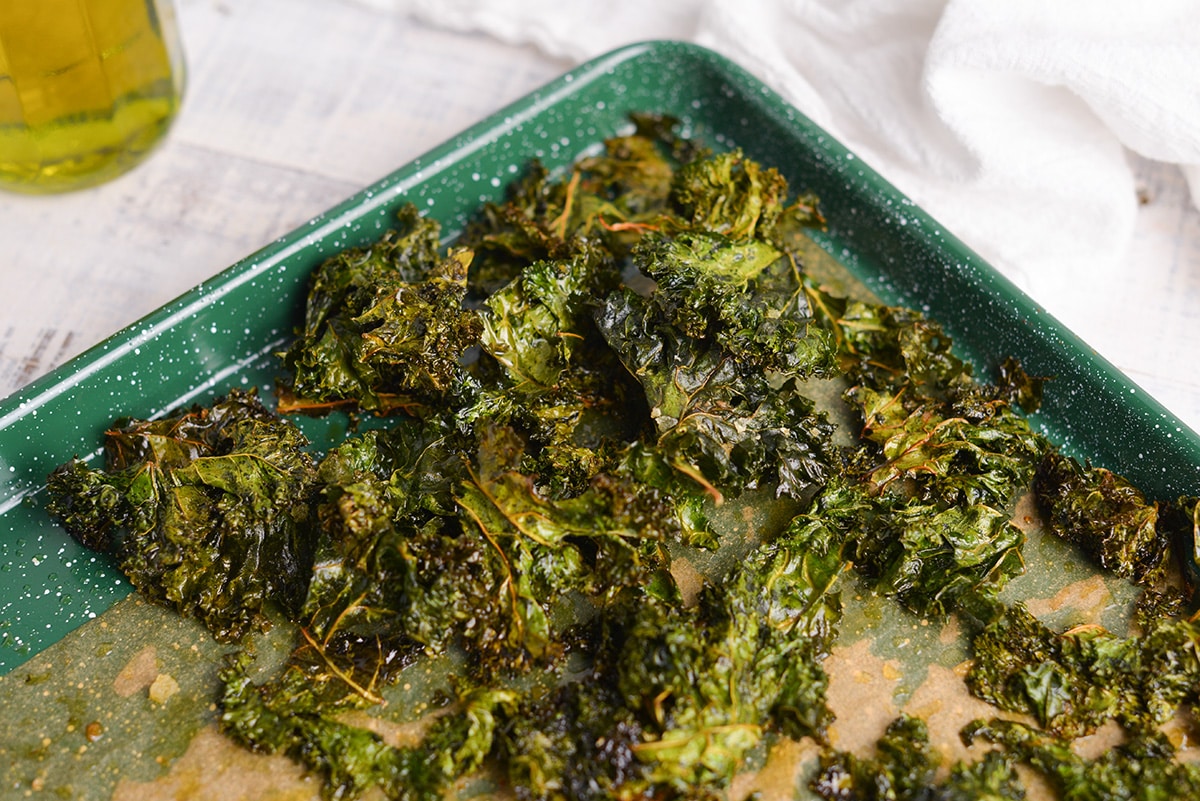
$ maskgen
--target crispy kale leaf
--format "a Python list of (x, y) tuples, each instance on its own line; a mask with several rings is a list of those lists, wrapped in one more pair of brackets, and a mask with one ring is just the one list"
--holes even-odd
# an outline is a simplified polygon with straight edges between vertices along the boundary
[(1140, 491), (1122, 477), (1106, 469), (1080, 464), (1068, 456), (1053, 453), (1048, 455), (1039, 468), (1034, 488), (1036, 497), (1049, 530), (1078, 546), (1100, 566), (1138, 583), (1154, 585), (1163, 579), (1171, 556), (1171, 546), (1167, 535), (1158, 525), (1158, 505), (1147, 500)]
[(1176, 750), (1164, 734), (1156, 731), (1139, 733), (1093, 760), (1075, 754), (1068, 742), (1016, 721), (994, 720), (990, 722), (976, 721), (964, 729), (962, 737), (967, 742), (979, 739), (1002, 745), (1013, 758), (1026, 762), (1046, 776), (1064, 799), (1076, 800), (1105, 799), (1137, 799), (1141, 801), (1163, 801), (1198, 797), (1200, 793), (1200, 769), (1195, 764), (1181, 763), (1175, 759)]
[(839, 361), (851, 383), (844, 399), (862, 421), (862, 442), (843, 477), (826, 485), (818, 499), (814, 519), (841, 531), (857, 569), (883, 591), (917, 612), (942, 615), (954, 610), (960, 599), (981, 592), (991, 596), (1024, 569), (1020, 550), (1025, 537), (1010, 521), (1011, 506), (1025, 489), (1048, 446), (1008, 400), (1021, 394), (1012, 387), (1024, 373), (1009, 364), (1000, 387), (983, 386), (970, 378), (970, 371), (951, 351), (949, 337), (917, 312), (834, 297), (807, 285), (810, 307), (835, 340)]
[(373, 788), (381, 789), (386, 797), (403, 801), (435, 801), (442, 798), (454, 780), (477, 769), (491, 750), (500, 713), (516, 705), (517, 697), (513, 691), (479, 689), (465, 692), (453, 707), (435, 721), (419, 747), (400, 747), (387, 744), (377, 733), (351, 724), (340, 718), (347, 708), (328, 703), (314, 692), (314, 685), (303, 671), (289, 668), (275, 678), (256, 685), (250, 676), (251, 660), (243, 653), (222, 672), (223, 688), (220, 723), (223, 733), (257, 752), (286, 754), (323, 778), (322, 793), (328, 799), (354, 799)]
[(674, 162), (696, 158), (700, 153), (670, 133), (670, 125), (660, 118), (641, 116), (634, 134), (607, 139), (604, 153), (579, 159), (566, 180), (555, 180), (539, 162), (533, 162), (525, 174), (509, 187), (506, 203), (487, 203), (469, 223), (459, 245), (473, 249), (477, 256), (471, 272), (470, 285), (472, 296), (485, 299), (512, 281), (527, 265), (538, 261), (568, 259), (598, 244), (621, 261), (645, 230), (656, 228), (665, 212), (674, 174)]
[[(978, 590), (997, 591), (1024, 568), (1020, 552), (1025, 536), (1010, 520), (1010, 509), (1031, 478), (1036, 461), (1045, 448), (1044, 441), (1001, 400), (978, 405), (975, 395), (947, 402), (928, 400), (913, 404), (903, 390), (892, 394), (858, 386), (847, 395), (862, 411), (866, 444), (851, 472), (861, 474), (852, 491), (871, 497), (864, 516), (850, 533), (854, 546), (854, 560), (864, 574), (915, 611), (942, 614), (953, 609), (959, 597)], [(862, 507), (863, 499), (845, 499), (846, 490), (834, 488), (829, 491), (843, 502)]]
[(526, 440), (525, 470), (553, 495), (566, 496), (582, 493), (591, 479), (612, 467), (623, 444), (639, 438), (644, 427), (638, 389), (600, 337), (591, 319), (593, 305), (618, 279), (610, 264), (593, 256), (581, 255), (568, 260), (536, 262), (486, 300), (483, 311), (482, 351), (498, 363), (491, 380), (484, 382), (473, 404), (459, 415), (461, 421), (478, 429), (499, 425), (519, 431)]
[(973, 638), (974, 661), (966, 681), (973, 693), (1003, 709), (1028, 713), (1052, 734), (1069, 739), (1092, 733), (1107, 720), (1114, 719), (1130, 730), (1147, 731), (1172, 718), (1183, 705), (1196, 703), (1200, 689), (1200, 626), (1192, 619), (1158, 618), (1143, 636), (1121, 638), (1096, 625), (1081, 626), (1062, 633), (1052, 632), (1019, 604), (1008, 609)]
[(321, 526), (312, 576), (301, 617), (314, 664), (324, 662), (334, 686), (374, 702), (394, 671), (404, 666), (403, 656), (421, 648), (443, 650), (450, 642), (456, 595), (438, 591), (434, 579), (461, 582), (463, 594), (474, 585), (468, 581), (474, 567), (455, 538), (453, 486), (466, 472), (459, 454), (457, 437), (432, 421), (401, 420), (389, 430), (367, 432), (332, 450), (318, 466), (321, 491), (315, 507)]
[(786, 179), (774, 168), (764, 168), (737, 150), (684, 164), (678, 171), (672, 183), (670, 199), (674, 210), (691, 228), (719, 233), (733, 238), (748, 239), (757, 236), (767, 239), (784, 211), (788, 192)]
[(307, 443), (298, 429), (263, 406), (255, 394), (235, 390), (208, 408), (192, 407), (153, 421), (123, 420), (105, 434), (106, 469), (92, 469), (78, 459), (64, 464), (49, 476), (50, 512), (82, 544), (115, 554), (125, 575), (143, 595), (200, 620), (221, 640), (236, 640), (254, 626), (265, 625), (264, 606), (273, 602), (294, 610), (302, 599), (312, 563), (313, 537), (308, 505), (316, 477), (312, 461), (302, 449)]
[(1039, 458), (1046, 450), (1045, 441), (1001, 399), (981, 399), (978, 392), (956, 395), (951, 401), (915, 400), (909, 392), (878, 392), (861, 385), (848, 392), (852, 405), (861, 410), (864, 421), (863, 437), (879, 449), (864, 478), (873, 494), (896, 490), (899, 483), (908, 483), (907, 493), (923, 501), (969, 506), (980, 504), (1005, 509), (1030, 482)]
[(834, 366), (832, 339), (812, 321), (794, 263), (775, 245), (756, 239), (735, 239), (708, 231), (683, 231), (669, 237), (648, 233), (634, 251), (634, 264), (657, 283), (649, 301), (659, 330), (716, 344), (739, 361), (786, 378), (800, 379), (831, 374)]
[(821, 772), (811, 781), (811, 788), (821, 797), (838, 801), (881, 801), (886, 798), (901, 801), (927, 797), (940, 761), (938, 753), (929, 747), (927, 726), (920, 719), (904, 716), (893, 721), (876, 745), (877, 755), (872, 759), (861, 759), (844, 752), (829, 752), (822, 757)]
[(979, 593), (994, 594), (1024, 567), (1019, 553), (1024, 537), (1004, 513), (983, 505), (942, 505), (869, 495), (862, 485), (841, 479), (829, 482), (814, 500), (812, 509), (801, 516), (810, 526), (829, 529), (831, 537), (843, 543), (859, 575), (869, 580), (880, 593), (893, 597), (916, 613), (943, 616), (956, 609), (961, 599)]
[(581, 494), (597, 475), (616, 470), (629, 441), (636, 441), (645, 427), (645, 413), (636, 389), (622, 372), (608, 371), (611, 365), (601, 352), (596, 370), (576, 370), (564, 375), (560, 384), (550, 388), (533, 388), (526, 386), (489, 387), (481, 390), (474, 403), (459, 416), (461, 422), (480, 433), (492, 427), (506, 428), (518, 433), (525, 445), (519, 466), (548, 497), (565, 498)]
[(817, 540), (821, 533), (796, 529), (757, 549), (728, 583), (707, 586), (695, 607), (685, 607), (669, 587), (621, 596), (594, 623), (594, 667), (525, 707), (507, 729), (501, 752), (519, 797), (535, 799), (637, 797), (719, 797), (752, 752), (773, 735), (822, 737), (831, 715), (823, 702), (827, 679), (819, 664), (827, 654), (842, 607), (834, 585), (847, 566), (833, 544)]
[(443, 258), (437, 252), (438, 226), (417, 215), (411, 206), (400, 213), (404, 232), (391, 234), (370, 248), (348, 250), (324, 262), (315, 272), (310, 287), (304, 323), (295, 342), (282, 354), (284, 368), (292, 375), (281, 408), (290, 411), (323, 410), (335, 405), (349, 405), (375, 412), (389, 412), (397, 408), (416, 409), (462, 391), (469, 378), (459, 363), (464, 353), (477, 343), (483, 326), (475, 312), (463, 308), (471, 251), (459, 248)]
[(912, 388), (881, 392), (859, 384), (846, 393), (850, 404), (863, 415), (863, 441), (845, 474), (827, 483), (818, 494), (813, 511), (807, 515), (813, 525), (831, 527), (844, 542), (858, 571), (883, 592), (921, 614), (945, 615), (955, 609), (960, 599), (981, 592), (992, 596), (1025, 567), (1020, 553), (1025, 535), (1010, 521), (1011, 508), (1031, 477), (1046, 443), (1003, 401), (991, 397), (982, 403), (978, 392), (951, 391), (951, 400), (914, 400)]
[(584, 323), (590, 324), (592, 302), (615, 285), (618, 276), (596, 256), (582, 256), (564, 261), (540, 261), (527, 266), (518, 277), (486, 299), (481, 342), (484, 350), (502, 364), (512, 382), (540, 388), (552, 388), (562, 380), (564, 371), (586, 357)]
[[(648, 297), (627, 289), (611, 294), (597, 320), (602, 333), (630, 373), (641, 383), (659, 436), (656, 445), (676, 468), (721, 495), (774, 484), (780, 493), (800, 498), (825, 479), (834, 456), (829, 440), (833, 428), (800, 389), (799, 383), (832, 368), (830, 341), (809, 319), (798, 281), (792, 294), (778, 289), (788, 276), (788, 261), (774, 246), (754, 240), (736, 242), (723, 236), (700, 232), (671, 239), (647, 237), (635, 253), (635, 262), (658, 283)], [(771, 293), (755, 292), (756, 280), (771, 281)], [(767, 272), (772, 265), (782, 266), (780, 272)]]
[(894, 391), (907, 387), (914, 399), (942, 399), (950, 391), (973, 387), (971, 369), (952, 352), (952, 341), (937, 324), (915, 310), (878, 304), (831, 294), (806, 280), (804, 289), (815, 319), (833, 336), (841, 367), (853, 385), (863, 385), (878, 391)]
[(520, 801), (601, 801), (619, 796), (624, 788), (644, 782), (645, 766), (635, 755), (635, 749), (642, 740), (642, 728), (634, 712), (626, 707), (612, 682), (603, 675), (588, 673), (583, 679), (567, 682), (541, 698), (527, 700), (502, 730), (499, 752), (510, 784)]
[(1183, 496), (1170, 503), (1165, 504), (1160, 511), (1159, 525), (1175, 548), (1187, 584), (1193, 596), (1197, 598), (1200, 587), (1200, 497), (1192, 496)]
[(458, 451), (446, 450), (447, 438), (433, 424), (412, 422), (407, 437), (372, 432), (335, 450), (321, 465), (321, 475), (327, 479), (318, 513), (324, 526), (304, 615), (317, 649), (334, 655), (361, 641), (367, 652), (386, 653), (408, 641), (437, 653), (455, 645), (465, 649), (473, 671), (486, 676), (553, 660), (563, 649), (562, 606), (577, 595), (600, 607), (623, 588), (648, 583), (661, 560), (660, 548), (684, 536), (673, 501), (654, 488), (617, 474), (600, 473), (577, 495), (556, 500), (540, 492), (531, 477), (519, 470), (524, 444), (509, 428), (489, 428), (472, 465)]
[(876, 745), (876, 755), (872, 758), (860, 758), (845, 752), (828, 752), (822, 756), (821, 772), (809, 784), (812, 790), (828, 801), (1022, 801), (1025, 797), (1024, 789), (1010, 761), (998, 752), (990, 752), (973, 764), (955, 763), (946, 779), (939, 781), (936, 773), (941, 761), (940, 753), (930, 747), (927, 727), (919, 718), (902, 716), (891, 723)]
[(617, 475), (601, 474), (579, 495), (558, 501), (540, 494), (530, 477), (515, 469), (521, 443), (501, 429), (492, 441), (484, 443), (478, 467), (455, 493), (464, 537), (477, 544), (480, 561), (487, 566), (489, 578), (487, 607), (469, 610), (477, 627), (466, 632), (468, 651), (489, 671), (553, 658), (561, 648), (562, 631), (553, 614), (569, 593), (579, 593), (601, 607), (624, 588), (648, 584), (662, 560), (661, 545), (681, 539), (672, 502), (652, 487), (637, 484)]
[(627, 368), (642, 384), (659, 436), (656, 445), (675, 468), (719, 495), (735, 496), (747, 489), (777, 485), (779, 493), (800, 497), (826, 478), (833, 455), (829, 442), (833, 428), (810, 400), (793, 385), (778, 386), (750, 365), (741, 365), (718, 348), (706, 348), (690, 340), (676, 341), (649, 328), (639, 296), (626, 292), (608, 305), (600, 327), (617, 349)]
[(819, 531), (794, 527), (755, 552), (724, 585), (706, 585), (695, 608), (651, 598), (640, 604), (623, 640), (616, 664), (616, 684), (628, 707), (638, 713), (643, 740), (631, 749), (645, 769), (633, 788), (724, 788), (772, 728), (796, 739), (807, 735), (822, 739), (831, 716), (823, 701), (827, 679), (819, 663), (827, 656), (841, 608), (835, 582), (847, 566), (835, 544), (821, 539)]

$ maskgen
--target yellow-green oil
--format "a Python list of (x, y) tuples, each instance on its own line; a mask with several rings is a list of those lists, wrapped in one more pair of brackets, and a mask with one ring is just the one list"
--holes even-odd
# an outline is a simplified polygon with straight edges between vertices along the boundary
[(184, 81), (183, 61), (170, 0), (0, 0), (0, 187), (30, 193), (56, 192), (92, 185), (114, 177), (140, 162), (165, 134), (179, 107)]

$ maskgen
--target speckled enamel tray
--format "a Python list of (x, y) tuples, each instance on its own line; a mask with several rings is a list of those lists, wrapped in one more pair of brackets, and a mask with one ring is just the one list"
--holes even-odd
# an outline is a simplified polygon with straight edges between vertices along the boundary
[[(317, 263), (338, 250), (377, 239), (400, 204), (410, 201), (441, 221), (451, 235), (481, 201), (500, 198), (505, 185), (533, 155), (552, 168), (563, 166), (628, 126), (627, 112), (648, 109), (678, 116), (689, 134), (716, 148), (741, 147), (751, 156), (782, 171), (793, 186), (818, 192), (830, 225), (818, 244), (887, 302), (915, 305), (943, 323), (980, 374), (988, 376), (1006, 356), (1015, 355), (1035, 374), (1052, 376), (1037, 423), (1074, 454), (1124, 473), (1154, 496), (1169, 497), (1200, 489), (1200, 439), (858, 159), (744, 71), (712, 52), (682, 43), (656, 42), (625, 48), (581, 66), (442, 145), (0, 403), (0, 674), (11, 670), (130, 592), (114, 565), (77, 546), (44, 513), (46, 473), (73, 455), (97, 457), (102, 431), (118, 415), (148, 416), (224, 393), (230, 386), (257, 386), (269, 396), (277, 365), (273, 353), (289, 338), (298, 317), (306, 276)], [(336, 418), (304, 422), (318, 446), (343, 432)]]

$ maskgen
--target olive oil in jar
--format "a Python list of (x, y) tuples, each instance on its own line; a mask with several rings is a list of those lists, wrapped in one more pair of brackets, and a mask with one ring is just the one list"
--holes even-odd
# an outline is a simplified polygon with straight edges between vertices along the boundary
[(33, 193), (57, 192), (95, 184), (121, 174), (142, 160), (165, 134), (179, 107), (184, 79), (182, 58), (171, 0), (0, 0), (0, 188)]

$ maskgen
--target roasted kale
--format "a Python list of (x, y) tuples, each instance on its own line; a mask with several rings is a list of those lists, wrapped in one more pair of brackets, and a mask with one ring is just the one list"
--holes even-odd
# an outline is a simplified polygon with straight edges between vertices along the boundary
[(527, 700), (506, 723), (498, 743), (498, 754), (504, 766), (508, 781), (520, 801), (599, 801), (619, 796), (621, 789), (645, 781), (645, 766), (634, 754), (642, 739), (642, 729), (634, 711), (627, 708), (612, 682), (599, 675), (587, 674), (583, 678), (569, 682), (540, 698)]
[(642, 737), (632, 750), (646, 770), (642, 778), (648, 792), (688, 786), (724, 788), (743, 765), (751, 751), (762, 744), (773, 730), (798, 739), (809, 735), (822, 740), (831, 717), (824, 700), (827, 678), (819, 663), (828, 655), (841, 609), (835, 581), (847, 567), (834, 543), (818, 540), (811, 531), (796, 528), (758, 549), (724, 584), (706, 586), (696, 606), (684, 609), (649, 597), (639, 606), (627, 631), (617, 660), (616, 683), (629, 709), (638, 711)]
[(520, 276), (488, 297), (480, 314), (483, 322), (482, 350), (497, 362), (492, 381), (484, 382), (475, 402), (460, 414), (461, 420), (475, 427), (506, 426), (522, 433), (526, 440), (525, 469), (539, 477), (539, 485), (557, 495), (579, 494), (596, 475), (614, 465), (620, 444), (638, 438), (644, 425), (636, 387), (601, 340), (592, 318), (595, 299), (615, 287), (618, 277), (609, 261), (591, 251), (564, 261), (540, 261), (527, 266)]
[(823, 756), (820, 771), (810, 784), (811, 789), (827, 801), (1023, 801), (1025, 791), (1010, 759), (996, 751), (989, 752), (976, 763), (954, 763), (945, 779), (939, 778), (938, 771), (942, 761), (941, 754), (930, 746), (927, 727), (920, 719), (902, 715), (891, 723), (876, 745), (876, 755), (871, 758), (861, 758), (846, 752), (828, 752)]
[[(496, 427), (479, 446), (472, 465), (443, 452), (444, 439), (373, 432), (332, 452), (319, 469), (322, 477), (340, 479), (321, 488), (324, 500), (317, 508), (323, 527), (305, 610), (307, 627), (318, 642), (326, 645), (348, 639), (411, 641), (434, 653), (455, 646), (465, 649), (472, 670), (487, 676), (554, 659), (562, 650), (563, 629), (555, 620), (569, 600), (578, 596), (600, 606), (623, 588), (645, 584), (662, 564), (664, 546), (685, 539), (673, 501), (654, 488), (615, 474), (598, 474), (582, 493), (566, 499), (547, 498), (519, 468), (523, 442), (510, 429)], [(347, 465), (357, 458), (366, 468)]]
[(174, 607), (183, 615), (200, 619), (220, 640), (235, 640), (253, 628), (266, 625), (265, 606), (275, 604), (295, 613), (304, 597), (312, 567), (315, 529), (309, 524), (316, 474), (312, 460), (302, 448), (307, 444), (299, 429), (264, 406), (255, 394), (234, 390), (208, 407), (193, 406), (157, 420), (121, 420), (105, 434), (106, 467), (93, 469), (77, 458), (56, 469), (49, 477), (49, 511), (81, 544), (114, 554), (127, 578), (146, 597)]
[(1094, 759), (1083, 758), (1072, 750), (1070, 743), (1016, 721), (994, 720), (990, 722), (976, 721), (964, 729), (963, 739), (968, 742), (979, 739), (1001, 745), (1015, 758), (1028, 763), (1049, 779), (1062, 797), (1071, 801), (1116, 800), (1161, 801), (1200, 797), (1200, 767), (1175, 760), (1176, 749), (1163, 733), (1155, 731), (1137, 734)]
[(674, 209), (685, 225), (698, 230), (713, 232), (736, 239), (768, 238), (784, 211), (788, 192), (787, 180), (774, 168), (765, 168), (736, 150), (682, 165), (672, 182), (670, 199)]
[(1024, 568), (1019, 551), (1025, 539), (1005, 514), (987, 505), (958, 506), (873, 497), (860, 484), (838, 479), (827, 484), (816, 498), (812, 509), (800, 515), (807, 525), (830, 531), (830, 535), (844, 542), (848, 560), (853, 562), (860, 576), (868, 580), (881, 593), (892, 597), (917, 613), (943, 617), (956, 609), (960, 597), (980, 592), (994, 594)]
[(1158, 525), (1158, 505), (1147, 500), (1140, 491), (1122, 477), (1106, 469), (1080, 464), (1069, 456), (1050, 453), (1039, 467), (1034, 487), (1036, 496), (1049, 530), (1077, 545), (1102, 567), (1135, 582), (1152, 585), (1163, 579), (1172, 553), (1169, 538)]
[[(333, 255), (314, 271), (296, 340), (281, 353), (280, 411), (321, 415), (336, 407), (377, 419), (317, 459), (296, 428), (241, 391), (158, 421), (122, 421), (106, 436), (107, 469), (72, 461), (50, 475), (51, 512), (86, 546), (113, 552), (140, 591), (205, 621), (222, 640), (239, 640), (276, 606), (294, 627), (294, 649), (274, 672), (256, 665), (251, 644), (222, 671), (221, 729), (256, 751), (286, 754), (323, 778), (326, 797), (442, 798), (458, 780), (487, 766), (522, 799), (724, 799), (736, 776), (780, 738), (817, 742), (823, 757), (810, 789), (837, 801), (946, 801), (1025, 798), (1013, 764), (1024, 762), (1049, 775), (1067, 798), (1191, 797), (1198, 777), (1176, 761), (1158, 726), (1200, 702), (1200, 631), (1182, 592), (1167, 582), (1170, 542), (1195, 541), (1197, 499), (1153, 504), (1117, 475), (1064, 457), (1028, 422), (1046, 382), (1006, 360), (992, 385), (976, 379), (941, 326), (917, 311), (833, 294), (806, 273), (796, 232), (825, 225), (815, 197), (790, 195), (784, 176), (736, 151), (714, 154), (678, 135), (672, 119), (635, 114), (633, 130), (558, 175), (533, 162), (500, 203), (485, 204), (452, 242), (408, 204), (379, 242)], [(976, 723), (963, 734), (998, 746), (980, 760), (944, 768), (920, 719), (898, 718), (868, 758), (834, 749), (825, 668), (842, 615), (840, 585), (851, 580), (926, 617), (958, 616), (973, 640), (967, 685), (979, 697), (1038, 724)], [(1018, 500), (1032, 485), (1048, 527), (1118, 575), (1150, 586), (1134, 613), (1141, 633), (1123, 638), (1092, 625), (1055, 633), (1020, 605), (1004, 606), (1000, 590), (1023, 569), (1024, 534), (1011, 519)], [(431, 654), (455, 660), (446, 702), (419, 746), (398, 747), (358, 724), (363, 709), (378, 711), (407, 669)], [(1112, 719), (1125, 728), (1128, 740), (1108, 757), (1087, 763), (1068, 744)], [(717, 530), (722, 505), (741, 501), (747, 522), (764, 502), (784, 518), (746, 533)], [(675, 579), (698, 566), (702, 573), (689, 600)]]
[(568, 179), (556, 180), (535, 160), (525, 174), (509, 186), (506, 203), (487, 203), (468, 223), (459, 244), (476, 252), (470, 279), (472, 296), (482, 299), (490, 296), (520, 275), (529, 264), (543, 260), (570, 259), (581, 251), (598, 246), (621, 261), (645, 231), (669, 224), (668, 203), (678, 162), (695, 160), (702, 152), (690, 142), (673, 134), (673, 122), (650, 115), (637, 115), (635, 133), (606, 140), (604, 154), (581, 158), (574, 166)]
[(470, 690), (432, 724), (419, 748), (389, 745), (380, 735), (341, 719), (348, 707), (330, 703), (316, 693), (308, 674), (292, 668), (259, 685), (251, 679), (252, 661), (243, 653), (223, 670), (223, 694), (221, 700), (221, 730), (235, 741), (261, 753), (281, 753), (293, 758), (323, 779), (322, 794), (329, 799), (354, 798), (372, 788), (379, 788), (386, 797), (403, 801), (438, 801), (454, 780), (477, 769), (492, 749), (500, 711), (516, 705), (517, 695), (509, 690)]
[(614, 288), (619, 277), (594, 251), (568, 260), (535, 262), (526, 267), (519, 276), (486, 298), (481, 341), (483, 349), (500, 363), (514, 384), (535, 389), (553, 388), (565, 379), (564, 372), (571, 368), (577, 369), (585, 358), (588, 339), (581, 333), (590, 322), (593, 300)]
[(882, 801), (886, 799), (900, 801), (927, 797), (940, 761), (937, 752), (929, 748), (927, 727), (920, 719), (903, 716), (892, 722), (876, 745), (877, 755), (872, 759), (861, 759), (844, 752), (827, 753), (822, 760), (821, 771), (811, 784), (812, 789), (824, 798), (836, 801)]
[(462, 308), (472, 253), (462, 248), (443, 255), (438, 252), (438, 225), (418, 215), (410, 204), (400, 212), (401, 232), (392, 231), (372, 247), (346, 251), (325, 261), (312, 276), (303, 325), (295, 341), (283, 355), (284, 366), (290, 374), (281, 408), (288, 411), (319, 410), (348, 405), (370, 411), (388, 411), (400, 408), (415, 409), (444, 402), (446, 397), (462, 392), (469, 379), (459, 363), (464, 353), (479, 341), (483, 325), (475, 312)]
[(1200, 538), (1200, 497), (1192, 496), (1183, 496), (1172, 502), (1165, 503), (1160, 507), (1159, 526), (1178, 555), (1178, 561), (1181, 565), (1184, 579), (1189, 588), (1194, 599), (1200, 600)]
[[(610, 475), (598, 476), (584, 493), (558, 502), (541, 496), (529, 479), (500, 458), (463, 482), (456, 494), (463, 537), (477, 545), (477, 560), (487, 573), (487, 597), (481, 608), (465, 610), (470, 616), (460, 621), (470, 652), (488, 671), (551, 658), (559, 651), (563, 633), (554, 622), (556, 608), (575, 592), (600, 605), (624, 588), (648, 583), (661, 563), (664, 544), (681, 539), (672, 502), (656, 490)], [(499, 442), (488, 447), (500, 450), (510, 443)]]
[(1023, 569), (1021, 550), (1025, 535), (1010, 521), (1011, 510), (1048, 445), (1005, 398), (1006, 390), (970, 381), (967, 367), (952, 354), (946, 334), (915, 312), (836, 298), (809, 286), (807, 294), (820, 322), (831, 332), (850, 384), (843, 397), (861, 421), (861, 442), (842, 474), (824, 485), (807, 517), (810, 525), (832, 528), (847, 544), (849, 560), (884, 593), (895, 597), (917, 613), (943, 615), (953, 611), (960, 596), (980, 592), (994, 594)]
[(698, 793), (718, 797), (756, 749), (775, 736), (823, 738), (830, 716), (824, 700), (827, 679), (820, 666), (832, 643), (841, 609), (836, 583), (848, 566), (833, 543), (813, 539), (819, 532), (794, 529), (757, 548), (727, 582), (706, 587), (696, 606), (684, 606), (676, 594), (649, 592), (617, 599), (595, 623), (597, 648), (592, 669), (530, 705), (518, 716), (505, 736), (502, 752), (519, 796), (531, 798), (694, 797)]
[[(640, 381), (659, 437), (656, 444), (674, 466), (719, 496), (772, 485), (781, 493), (800, 498), (826, 478), (836, 457), (829, 443), (833, 428), (799, 386), (806, 379), (830, 373), (834, 356), (827, 336), (811, 322), (801, 295), (780, 293), (764, 299), (753, 291), (754, 282), (774, 263), (788, 261), (770, 245), (753, 240), (741, 244), (704, 234), (704, 241), (680, 238), (669, 243), (652, 236), (634, 254), (634, 262), (657, 280), (656, 290), (647, 297), (626, 288), (611, 294), (596, 321), (627, 370)], [(781, 326), (789, 330), (789, 336), (777, 337)]]
[(973, 693), (1002, 709), (1029, 714), (1050, 733), (1069, 739), (1089, 734), (1109, 719), (1115, 719), (1127, 729), (1146, 732), (1174, 717), (1181, 707), (1200, 701), (1200, 624), (1190, 619), (1158, 618), (1143, 635), (1121, 638), (1093, 623), (1056, 634), (1018, 605), (1010, 608), (973, 638), (974, 662), (966, 680)]
[(1017, 498), (1026, 489), (1048, 444), (1013, 406), (1014, 398), (1035, 406), (1037, 384), (1013, 363), (1006, 363), (999, 386), (984, 385), (972, 378), (970, 368), (952, 352), (950, 339), (938, 325), (912, 310), (837, 297), (807, 281), (803, 287), (817, 323), (830, 333), (849, 385), (843, 397), (861, 422), (862, 442), (841, 477), (824, 485), (811, 518), (814, 525), (834, 526), (848, 542), (850, 560), (884, 593), (893, 596), (917, 613), (943, 615), (953, 611), (961, 596), (982, 592), (993, 595), (1024, 568), (1021, 553), (1024, 536), (1009, 519)]

